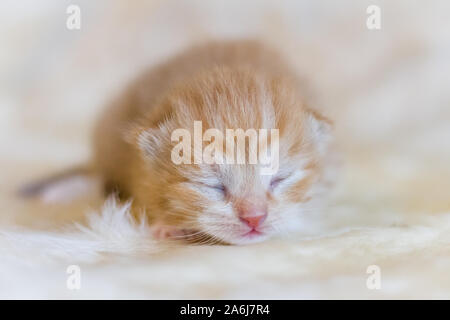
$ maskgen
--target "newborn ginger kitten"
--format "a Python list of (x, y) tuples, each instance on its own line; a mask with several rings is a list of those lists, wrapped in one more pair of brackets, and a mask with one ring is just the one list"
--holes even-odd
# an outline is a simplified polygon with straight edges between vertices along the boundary
[[(117, 193), (121, 199), (133, 200), (133, 212), (137, 215), (144, 213), (153, 227), (155, 236), (159, 238), (187, 238), (237, 244), (243, 244), (261, 241), (273, 237), (307, 230), (309, 217), (314, 214), (324, 186), (324, 174), (327, 164), (327, 149), (330, 133), (330, 122), (307, 105), (301, 83), (282, 57), (257, 42), (246, 41), (212, 43), (193, 48), (148, 71), (128, 87), (121, 96), (108, 107), (100, 118), (94, 134), (93, 162), (89, 169), (100, 177), (106, 191)], [(175, 163), (173, 149), (181, 141), (172, 137), (175, 130), (184, 128), (195, 140), (194, 123), (201, 123), (202, 133), (212, 128), (224, 133), (229, 129), (255, 130), (268, 129), (269, 137), (265, 150), (277, 153), (277, 167), (273, 172), (261, 174), (262, 163), (199, 162), (194, 159), (197, 149), (188, 141), (189, 150), (182, 151), (186, 163)], [(246, 141), (244, 155), (249, 159), (251, 151)], [(277, 129), (278, 135), (272, 137), (270, 129)], [(277, 137), (278, 148), (270, 148)], [(222, 159), (225, 155), (219, 151), (214, 155)], [(203, 148), (208, 144), (204, 139), (200, 143)]]

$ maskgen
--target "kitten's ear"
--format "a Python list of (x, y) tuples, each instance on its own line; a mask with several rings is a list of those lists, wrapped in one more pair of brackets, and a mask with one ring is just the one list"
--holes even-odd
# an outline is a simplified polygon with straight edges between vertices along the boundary
[(132, 126), (127, 128), (124, 137), (126, 141), (139, 149), (146, 158), (151, 159), (156, 158), (162, 147), (164, 143), (164, 137), (160, 128), (147, 128), (140, 126)]
[(308, 114), (309, 120), (309, 128), (311, 132), (312, 138), (314, 142), (318, 147), (318, 150), (321, 155), (324, 155), (327, 151), (333, 137), (332, 133), (333, 125), (332, 121), (315, 110), (308, 110), (309, 116)]

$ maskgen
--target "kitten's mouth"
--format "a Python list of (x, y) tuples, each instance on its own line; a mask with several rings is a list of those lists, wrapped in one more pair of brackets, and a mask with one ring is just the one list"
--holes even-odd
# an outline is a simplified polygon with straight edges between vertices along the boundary
[(257, 237), (261, 235), (263, 235), (263, 233), (262, 232), (255, 229), (253, 229), (248, 232), (244, 234), (243, 235), (244, 238), (249, 238), (251, 239)]

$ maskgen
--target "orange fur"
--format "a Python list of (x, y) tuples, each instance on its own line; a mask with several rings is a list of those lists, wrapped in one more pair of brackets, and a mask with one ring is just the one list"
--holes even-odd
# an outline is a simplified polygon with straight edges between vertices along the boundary
[[(103, 114), (96, 129), (94, 142), (95, 168), (100, 173), (108, 192), (114, 190), (126, 198), (133, 197), (135, 209), (145, 212), (151, 221), (198, 231), (219, 240), (231, 243), (244, 243), (264, 239), (277, 233), (295, 231), (302, 223), (302, 214), (313, 194), (313, 184), (319, 184), (325, 157), (320, 146), (326, 140), (328, 121), (321, 115), (307, 107), (300, 82), (290, 68), (277, 53), (256, 42), (248, 41), (213, 43), (193, 48), (152, 69), (137, 80)], [(171, 162), (170, 153), (173, 144), (170, 139), (171, 132), (179, 127), (191, 130), (195, 120), (202, 120), (203, 130), (210, 128), (224, 129), (275, 128), (280, 131), (280, 172), (290, 173), (291, 177), (274, 190), (270, 190), (270, 178), (259, 177), (255, 165), (176, 165)], [(244, 198), (263, 202), (268, 208), (268, 218), (263, 227), (264, 235), (256, 239), (245, 239), (239, 236), (243, 231), (234, 209)], [(222, 193), (205, 185), (205, 181), (223, 184), (227, 189)]]

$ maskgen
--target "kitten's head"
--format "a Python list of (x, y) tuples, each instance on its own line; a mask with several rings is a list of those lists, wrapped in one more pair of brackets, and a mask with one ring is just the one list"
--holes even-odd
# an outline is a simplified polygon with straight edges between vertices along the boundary
[[(157, 126), (141, 128), (137, 137), (140, 152), (148, 174), (142, 177), (138, 200), (152, 210), (158, 211), (158, 219), (162, 219), (164, 223), (186, 229), (198, 231), (200, 235), (232, 244), (242, 244), (261, 241), (276, 235), (282, 235), (306, 229), (312, 201), (320, 187), (323, 163), (329, 132), (329, 124), (327, 120), (305, 106), (302, 98), (294, 88), (291, 79), (279, 78), (268, 80), (248, 72), (233, 72), (221, 69), (205, 75), (171, 93), (165, 102), (168, 112)], [(231, 139), (235, 142), (234, 165), (228, 159), (226, 129), (254, 129), (259, 134), (259, 129), (267, 129), (267, 145), (262, 144), (264, 137), (258, 136), (257, 163), (250, 163), (250, 154), (254, 151), (249, 140), (239, 149), (236, 138)], [(212, 139), (209, 128), (223, 133), (223, 150), (210, 153), (215, 156), (213, 163), (194, 159), (201, 151), (203, 156), (208, 145), (217, 140), (217, 135)], [(266, 164), (261, 163), (261, 153), (266, 151), (272, 160), (280, 159), (269, 171)], [(178, 148), (186, 137), (175, 133), (177, 129), (190, 134), (191, 140), (187, 145), (189, 150)], [(236, 165), (238, 150), (243, 151), (245, 163)], [(190, 159), (189, 163), (179, 163), (181, 159)], [(202, 127), (200, 137), (197, 130), (200, 122)], [(201, 140), (195, 149), (195, 139)], [(276, 134), (271, 129), (278, 129), (278, 141)], [(174, 156), (186, 156), (174, 160)]]

